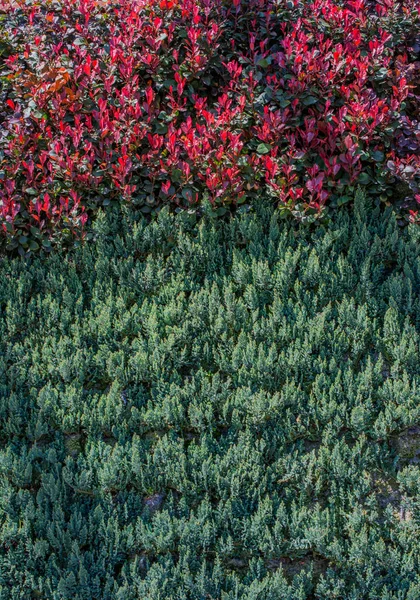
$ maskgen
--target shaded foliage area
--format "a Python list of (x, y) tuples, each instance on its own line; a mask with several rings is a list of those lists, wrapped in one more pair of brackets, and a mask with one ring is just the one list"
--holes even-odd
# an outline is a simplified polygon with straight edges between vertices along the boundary
[(221, 0), (111, 0), (50, 0), (46, 2), (1, 2), (0, 72), (2, 92), (0, 147), (0, 222), (10, 248), (19, 248), (22, 253), (53, 244), (57, 236), (72, 240), (99, 206), (130, 201), (142, 213), (155, 212), (163, 203), (176, 207), (194, 207), (208, 198), (221, 213), (266, 193), (287, 213), (305, 221), (317, 218), (330, 206), (338, 207), (350, 201), (359, 182), (383, 202), (407, 201), (419, 195), (419, 8), (417, 0), (253, 0), (228, 2)]
[(420, 416), (419, 412), (420, 244), (418, 228), (399, 229), (391, 213), (372, 209), (359, 193), (354, 214), (342, 211), (326, 230), (286, 224), (269, 205), (257, 204), (255, 214), (244, 214), (226, 223), (206, 215), (197, 226), (192, 215), (171, 216), (165, 208), (150, 225), (131, 215), (100, 214), (95, 226), (96, 244), (44, 259), (7, 259), (0, 264), (0, 509), (0, 594), (2, 599), (42, 598), (50, 600), (197, 600), (412, 599), (420, 597), (419, 497)]

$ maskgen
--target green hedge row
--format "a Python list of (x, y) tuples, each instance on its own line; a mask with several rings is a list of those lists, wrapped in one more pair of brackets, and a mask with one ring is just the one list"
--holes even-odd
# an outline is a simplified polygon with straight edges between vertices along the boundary
[(227, 223), (205, 216), (197, 226), (185, 215), (172, 216), (163, 210), (156, 221), (146, 225), (128, 216), (100, 216), (95, 225), (96, 242), (62, 256), (4, 259), (0, 266), (0, 596), (2, 600), (285, 600), (324, 599), (417, 600), (420, 596), (420, 476), (417, 456), (420, 451), (420, 299), (420, 230), (414, 226), (399, 229), (391, 212), (378, 216), (359, 193), (353, 214), (341, 212), (327, 229), (311, 230), (280, 220), (272, 208), (261, 203), (254, 214), (241, 214)]

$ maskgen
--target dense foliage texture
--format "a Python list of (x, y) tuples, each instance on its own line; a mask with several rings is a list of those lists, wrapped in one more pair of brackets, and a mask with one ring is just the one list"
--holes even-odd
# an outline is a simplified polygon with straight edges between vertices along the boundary
[(148, 213), (163, 203), (189, 208), (207, 198), (223, 213), (228, 206), (252, 202), (256, 194), (269, 193), (282, 208), (301, 219), (314, 219), (327, 207), (348, 203), (358, 182), (385, 201), (416, 196), (419, 201), (419, 81), (420, 23), (418, 0), (47, 0), (4, 0), (0, 1), (2, 106), (0, 112), (0, 221), (11, 248), (36, 249), (41, 239), (47, 249), (58, 232), (72, 238), (98, 206), (126, 200)]
[(280, 219), (270, 206), (257, 205), (257, 214), (243, 214), (227, 223), (205, 216), (197, 227), (186, 214), (172, 216), (164, 209), (152, 224), (101, 214), (95, 224), (97, 244), (44, 258), (6, 260), (0, 264), (0, 507), (0, 595), (3, 600), (37, 599), (54, 600), (283, 600), (325, 599), (416, 600), (420, 597), (420, 428), (419, 365), (420, 303), (420, 232), (414, 224), (401, 231), (390, 212), (380, 215), (358, 196), (353, 217), (342, 211), (327, 231), (319, 226), (314, 233)]

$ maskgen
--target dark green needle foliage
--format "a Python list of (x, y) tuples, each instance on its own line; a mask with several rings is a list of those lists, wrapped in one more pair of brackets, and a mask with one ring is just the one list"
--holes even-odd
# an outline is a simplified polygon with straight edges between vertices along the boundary
[(391, 212), (384, 215), (366, 205), (360, 192), (353, 212), (338, 213), (328, 228), (307, 229), (282, 221), (268, 204), (226, 222), (206, 216), (197, 225), (184, 215), (173, 216), (163, 210), (156, 221), (145, 225), (129, 216), (101, 216), (96, 223), (96, 242), (61, 256), (4, 259), (0, 267), (0, 600), (334, 600), (417, 600), (420, 596), (420, 361), (420, 233), (415, 226), (400, 230)]

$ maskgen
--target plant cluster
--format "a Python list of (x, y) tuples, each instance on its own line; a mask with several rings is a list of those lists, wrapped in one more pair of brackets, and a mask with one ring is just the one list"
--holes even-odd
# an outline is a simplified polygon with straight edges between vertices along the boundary
[(302, 219), (315, 219), (328, 206), (340, 206), (350, 200), (358, 183), (387, 202), (395, 197), (395, 182), (401, 182), (401, 196), (419, 197), (419, 175), (419, 9), (417, 0), (160, 0), (28, 0), (2, 0), (1, 9), (0, 75), (3, 105), (0, 109), (0, 219), (10, 247), (35, 250), (41, 241), (48, 250), (57, 233), (71, 238), (100, 206), (128, 201), (147, 214), (166, 202), (175, 207), (193, 207), (208, 198), (221, 215), (231, 206), (252, 203), (256, 195), (268, 192), (283, 209)]
[(420, 427), (420, 246), (418, 227), (399, 228), (390, 208), (382, 218), (359, 194), (353, 217), (341, 210), (328, 228), (318, 227), (314, 233), (294, 222), (281, 220), (269, 202), (256, 206), (256, 214), (241, 214), (228, 222), (204, 215), (197, 228), (190, 214), (172, 215), (165, 207), (153, 223), (135, 222), (139, 212), (124, 217), (109, 208), (95, 220), (96, 244), (43, 257), (5, 259), (0, 265), (0, 588), (1, 600), (37, 599), (54, 600), (339, 600), (412, 600), (420, 598)]

